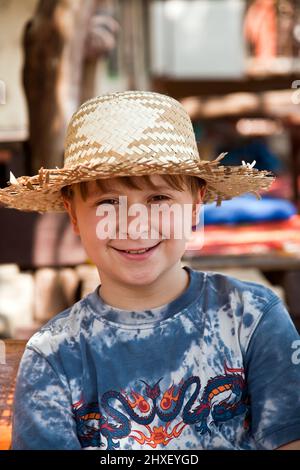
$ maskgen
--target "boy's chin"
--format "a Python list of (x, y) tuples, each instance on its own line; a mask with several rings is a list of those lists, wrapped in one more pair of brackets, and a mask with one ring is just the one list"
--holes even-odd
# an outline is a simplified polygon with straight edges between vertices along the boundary
[(125, 283), (130, 284), (137, 287), (140, 286), (146, 286), (151, 284), (157, 280), (162, 271), (162, 268), (156, 267), (158, 268), (153, 267), (136, 268), (132, 267), (131, 269), (126, 270), (122, 270), (119, 275)]

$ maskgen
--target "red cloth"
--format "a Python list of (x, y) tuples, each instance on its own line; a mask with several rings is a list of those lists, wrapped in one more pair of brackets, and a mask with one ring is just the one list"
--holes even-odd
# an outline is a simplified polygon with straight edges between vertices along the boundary
[(300, 215), (294, 215), (289, 220), (283, 221), (231, 226), (208, 226), (204, 228), (204, 245), (202, 246), (203, 235), (200, 230), (194, 232), (186, 247), (186, 251), (189, 256), (198, 251), (203, 255), (224, 254), (250, 254), (277, 252), (296, 252), (300, 255)]
[(246, 14), (244, 26), (244, 30), (246, 38), (254, 47), (254, 55), (258, 58), (272, 58), (276, 56), (277, 48), (277, 32), (276, 9), (275, 0), (255, 0), (249, 8)]

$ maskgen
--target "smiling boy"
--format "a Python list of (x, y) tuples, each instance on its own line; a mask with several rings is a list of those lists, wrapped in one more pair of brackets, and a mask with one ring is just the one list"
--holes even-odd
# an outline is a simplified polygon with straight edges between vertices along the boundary
[[(165, 230), (170, 227), (165, 213), (164, 231), (161, 223), (156, 228), (150, 213), (150, 209), (153, 205), (160, 206), (165, 205), (171, 208), (176, 205), (181, 207), (194, 204), (193, 220), (190, 220), (190, 226), (196, 224), (202, 196), (205, 190), (205, 184), (203, 180), (191, 177), (186, 177), (186, 181), (190, 185), (184, 188), (185, 177), (178, 175), (169, 175), (168, 180), (173, 183), (174, 187), (168, 185), (163, 176), (154, 175), (150, 176), (124, 177), (80, 183), (74, 188), (73, 194), (68, 190), (63, 191), (65, 207), (69, 213), (74, 230), (80, 237), (89, 257), (97, 267), (101, 278), (101, 297), (107, 303), (127, 310), (133, 307), (138, 310), (151, 308), (166, 304), (182, 293), (187, 287), (189, 278), (187, 272), (181, 268), (181, 259), (184, 253), (187, 240), (182, 237), (175, 239), (174, 234), (174, 225), (169, 233)], [(127, 224), (128, 230), (124, 238), (117, 227), (118, 239), (102, 239), (97, 234), (96, 226), (101, 219), (97, 214), (97, 208), (105, 203), (115, 208), (118, 216), (119, 208), (119, 195), (126, 198), (128, 208), (140, 204), (149, 210), (149, 220), (144, 220), (144, 225), (140, 230), (142, 236), (145, 232), (146, 238), (137, 240), (136, 229), (136, 224), (130, 229), (131, 222), (135, 221), (136, 215), (128, 217)], [(145, 253), (131, 253), (134, 251), (147, 249)], [(151, 228), (156, 237), (151, 239)], [(79, 188), (85, 187), (85, 192)]]
[[(95, 290), (55, 317), (29, 340), (19, 368), (14, 402), (13, 449), (182, 449), (258, 449), (299, 448), (300, 430), (300, 367), (292, 360), (295, 342), (299, 336), (281, 300), (268, 288), (219, 274), (196, 271), (180, 264), (186, 242), (186, 230), (181, 237), (174, 237), (175, 226), (196, 225), (202, 203), (230, 198), (243, 193), (267, 188), (272, 180), (267, 173), (246, 166), (226, 167), (219, 165), (221, 157), (209, 163), (200, 160), (190, 119), (181, 105), (170, 97), (150, 92), (129, 91), (97, 97), (83, 104), (71, 119), (66, 140), (64, 168), (40, 171), (35, 177), (19, 177), (11, 186), (0, 191), (0, 201), (21, 210), (67, 211), (75, 233), (79, 235), (89, 257), (98, 269), (100, 282)], [(125, 226), (120, 223), (121, 197), (127, 200), (128, 214)], [(172, 215), (173, 206), (181, 208), (187, 205), (191, 209), (186, 218)], [(133, 223), (137, 215), (129, 209), (137, 205), (144, 210), (138, 225)], [(108, 217), (109, 231), (103, 234), (105, 212), (118, 217)], [(162, 207), (162, 217), (153, 218), (152, 207)]]

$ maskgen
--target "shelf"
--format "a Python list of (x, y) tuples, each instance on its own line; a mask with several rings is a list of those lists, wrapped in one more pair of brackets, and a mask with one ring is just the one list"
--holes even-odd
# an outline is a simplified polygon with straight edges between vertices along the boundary
[(269, 59), (264, 59), (250, 58), (246, 60), (246, 76), (253, 79), (258, 78), (283, 77), (289, 76), (300, 73), (300, 58), (288, 57), (277, 57)]
[(180, 99), (189, 96), (197, 96), (220, 95), (238, 92), (261, 92), (271, 90), (291, 90), (292, 81), (299, 79), (299, 72), (295, 72), (287, 74), (274, 74), (246, 76), (238, 78), (226, 78), (218, 79), (218, 77), (213, 77), (205, 79), (176, 79), (166, 76), (154, 76), (150, 77), (150, 88), (154, 91), (167, 94), (177, 99)]
[(264, 271), (279, 271), (296, 270), (300, 269), (300, 255), (296, 256), (276, 255), (272, 254), (268, 255), (215, 255), (203, 256), (201, 253), (193, 255), (186, 252), (182, 260), (194, 269), (201, 270), (212, 270), (224, 268), (255, 268)]
[(273, 90), (255, 93), (251, 92), (240, 92), (211, 96), (189, 96), (181, 99), (180, 101), (185, 108), (192, 120), (205, 119), (220, 119), (238, 117), (254, 116), (279, 118), (285, 120), (292, 125), (296, 125), (300, 124), (300, 108), (296, 101), (298, 94), (295, 89), (287, 89), (283, 90)]

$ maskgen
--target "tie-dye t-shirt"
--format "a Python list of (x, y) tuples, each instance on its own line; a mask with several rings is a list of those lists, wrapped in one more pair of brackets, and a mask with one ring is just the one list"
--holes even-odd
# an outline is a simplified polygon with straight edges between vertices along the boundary
[(20, 364), (15, 395), (12, 449), (79, 449), (83, 448), (163, 450), (224, 449), (273, 449), (300, 438), (300, 355), (295, 348), (299, 343), (299, 336), (283, 303), (271, 290), (259, 284), (246, 282), (218, 273), (197, 271), (185, 266), (191, 280), (186, 290), (175, 300), (165, 306), (143, 311), (127, 311), (108, 306), (99, 295), (99, 287), (69, 308), (56, 316), (29, 340)]

